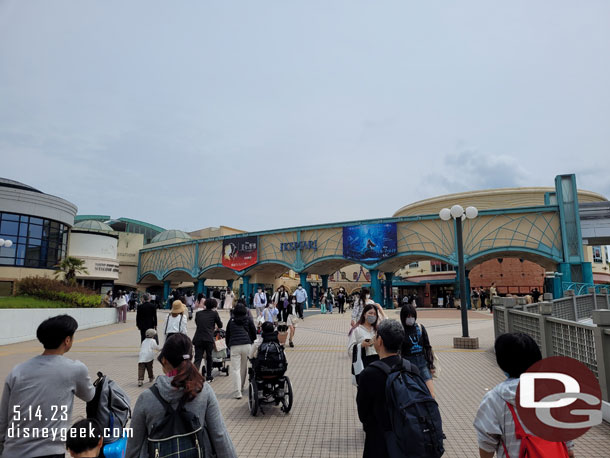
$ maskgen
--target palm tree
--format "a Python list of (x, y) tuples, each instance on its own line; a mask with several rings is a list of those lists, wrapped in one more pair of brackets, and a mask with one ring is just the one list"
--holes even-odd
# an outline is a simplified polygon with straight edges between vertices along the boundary
[(87, 270), (84, 266), (85, 263), (84, 260), (74, 257), (69, 256), (61, 260), (55, 267), (59, 270), (55, 274), (56, 277), (58, 277), (62, 274), (64, 274), (64, 282), (72, 285), (76, 283), (76, 278), (75, 278), (77, 274), (88, 274)]

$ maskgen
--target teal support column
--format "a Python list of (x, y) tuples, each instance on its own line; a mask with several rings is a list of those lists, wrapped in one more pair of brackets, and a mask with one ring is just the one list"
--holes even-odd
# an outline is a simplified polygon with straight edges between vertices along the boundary
[(580, 265), (582, 266), (582, 271), (583, 283), (593, 286), (594, 282), (593, 277), (592, 267), (592, 263), (588, 262), (584, 262)]
[(171, 282), (169, 281), (164, 281), (163, 286), (164, 284), (163, 293), (163, 302), (165, 303), (168, 299), (170, 292), (171, 286)]
[(392, 285), (393, 275), (395, 275), (391, 272), (387, 272), (385, 273), (386, 285), (386, 295), (385, 308), (389, 309), (393, 308), (392, 293)]
[(322, 284), (322, 288), (326, 291), (328, 290), (328, 283), (329, 275), (327, 274), (325, 275), (321, 275)]
[(204, 289), (204, 287), (205, 279), (198, 279), (196, 287), (196, 290), (197, 294), (202, 294)]
[(552, 288), (553, 299), (558, 299), (562, 297), (563, 296), (562, 279), (561, 277), (557, 276), (553, 277), (552, 286), (553, 290)]
[(471, 309), (471, 301), (470, 292), (471, 290), (469, 276), (470, 271), (466, 270), (465, 273), (465, 290), (463, 295), (462, 304), (465, 301), (468, 311), (469, 310)]
[[(562, 283), (572, 283), (571, 266), (568, 262), (563, 262), (558, 264), (558, 269), (559, 273), (561, 273), (560, 279)], [(559, 294), (558, 298), (562, 297), (563, 294)]]
[(371, 296), (376, 303), (381, 304), (383, 300), (383, 295), (381, 287), (381, 282), (379, 279), (379, 271), (375, 269), (369, 271), (371, 278)]
[(246, 305), (250, 307), (251, 305), (249, 301), (250, 293), (250, 285), (249, 281), (250, 277), (251, 276), (245, 275), (241, 277), (242, 279), (242, 285), (243, 293), (245, 297)]
[(313, 303), (312, 302), (311, 291), (311, 287), (307, 280), (308, 273), (303, 272), (299, 273), (300, 281), (300, 283), (307, 293), (308, 299), (307, 303), (306, 308), (309, 308), (309, 304)]

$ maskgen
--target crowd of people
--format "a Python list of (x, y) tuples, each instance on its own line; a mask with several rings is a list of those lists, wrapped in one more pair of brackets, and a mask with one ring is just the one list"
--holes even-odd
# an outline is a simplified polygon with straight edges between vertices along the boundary
[[(256, 357), (260, 343), (271, 341), (279, 343), (282, 323), (289, 327), (289, 345), (294, 346), (295, 329), (309, 300), (302, 286), (291, 293), (282, 285), (269, 297), (259, 288), (254, 297), (255, 312), (251, 313), (242, 297), (234, 303), (229, 290), (225, 296), (225, 305), (230, 304), (230, 314), (225, 326), (218, 312), (218, 300), (190, 294), (175, 298), (163, 325), (158, 323), (157, 308), (148, 294), (144, 294), (135, 316), (141, 339), (137, 376), (138, 386), (143, 386), (145, 374), (151, 386), (138, 395), (130, 425), (134, 436), (127, 441), (126, 456), (132, 458), (146, 458), (160, 431), (160, 419), (167, 415), (168, 407), (187, 415), (192, 425), (206, 425), (200, 439), (216, 451), (217, 456), (236, 457), (235, 448), (227, 431), (219, 404), (212, 386), (212, 357), (217, 341), (217, 332), (224, 327), (226, 343), (231, 355), (231, 390), (234, 398), (241, 399), (244, 394), (249, 361)], [(365, 434), (364, 457), (391, 457), (405, 445), (393, 415), (393, 399), (388, 399), (386, 385), (402, 376), (413, 384), (402, 383), (403, 390), (416, 390), (415, 402), (427, 403), (427, 421), (438, 426), (439, 436), (429, 442), (427, 451), (418, 456), (442, 456), (443, 440), (433, 379), (436, 370), (434, 354), (427, 330), (419, 321), (416, 304), (407, 300), (400, 309), (399, 320), (391, 319), (365, 288), (353, 300), (347, 347), (351, 363), (353, 384), (357, 387), (356, 403)], [(78, 325), (75, 319), (66, 314), (46, 319), (38, 328), (37, 337), (45, 349), (42, 354), (16, 366), (6, 379), (0, 407), (0, 457), (26, 456), (48, 458), (63, 456), (66, 450), (74, 457), (97, 457), (103, 444), (102, 427), (95, 418), (86, 418), (74, 424), (72, 428), (86, 427), (91, 434), (63, 439), (13, 437), (6, 433), (15, 424), (14, 406), (37, 406), (44, 412), (51, 412), (54, 405), (66, 406), (66, 414), (41, 421), (38, 417), (19, 418), (19, 428), (68, 428), (75, 396), (89, 403), (96, 393), (85, 364), (64, 357), (72, 347)], [(524, 334), (509, 333), (499, 336), (495, 343), (497, 363), (508, 378), (484, 396), (474, 422), (481, 458), (519, 456), (520, 441), (516, 436), (521, 427), (513, 413), (518, 377), (532, 364), (541, 359), (540, 351), (532, 338)], [(330, 289), (322, 295), (331, 314), (335, 302), (340, 313), (345, 313), (348, 296), (342, 288), (334, 295)], [(190, 307), (196, 329), (192, 340), (187, 336)], [(573, 443), (563, 444), (566, 456), (574, 457)], [(162, 374), (155, 377), (153, 367), (155, 359), (161, 364)], [(123, 307), (120, 296), (113, 298)], [(164, 338), (160, 346), (158, 331)]]

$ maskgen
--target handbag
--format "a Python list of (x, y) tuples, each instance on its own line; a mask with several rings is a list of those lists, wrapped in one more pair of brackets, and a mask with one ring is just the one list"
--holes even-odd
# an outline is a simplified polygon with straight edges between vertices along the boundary
[(216, 352), (219, 352), (227, 349), (226, 340), (225, 338), (221, 338), (214, 341), (214, 347)]

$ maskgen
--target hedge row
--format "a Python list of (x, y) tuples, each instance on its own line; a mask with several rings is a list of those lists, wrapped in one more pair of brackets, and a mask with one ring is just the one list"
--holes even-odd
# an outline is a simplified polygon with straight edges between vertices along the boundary
[(27, 277), (16, 282), (17, 292), (18, 295), (26, 295), (48, 300), (61, 301), (73, 307), (81, 307), (85, 308), (98, 307), (101, 305), (101, 299), (99, 295), (90, 289), (79, 286), (73, 286), (67, 285), (60, 281), (42, 277)]

